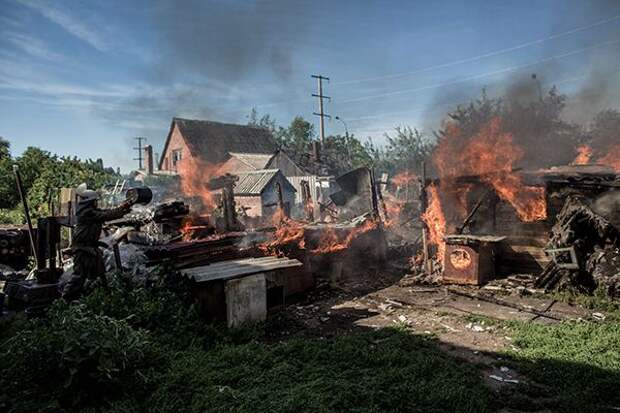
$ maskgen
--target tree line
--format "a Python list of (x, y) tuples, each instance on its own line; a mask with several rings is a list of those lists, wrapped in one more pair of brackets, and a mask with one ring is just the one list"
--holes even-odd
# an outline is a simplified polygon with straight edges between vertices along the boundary
[(91, 188), (98, 188), (121, 177), (111, 168), (104, 168), (102, 160), (81, 160), (76, 157), (59, 156), (35, 147), (28, 147), (21, 156), (12, 156), (10, 149), (10, 143), (5, 139), (0, 137), (0, 223), (11, 224), (18, 224), (23, 222), (22, 210), (13, 170), (13, 165), (17, 165), (22, 179), (22, 183), (33, 217), (39, 217), (51, 214), (48, 202), (53, 194), (58, 188), (74, 187), (85, 181)]
[[(590, 145), (593, 150), (592, 162), (602, 157), (615, 145), (620, 144), (620, 111), (610, 108), (602, 110), (588, 123), (580, 124), (566, 120), (564, 114), (569, 97), (553, 87), (537, 98), (521, 99), (509, 95), (492, 98), (483, 89), (479, 97), (464, 105), (459, 105), (448, 113), (438, 130), (426, 132), (409, 126), (399, 126), (384, 135), (386, 144), (380, 146), (375, 144), (368, 137), (364, 142), (352, 134), (345, 136), (339, 134), (326, 136), (321, 156), (330, 174), (337, 175), (357, 167), (364, 166), (374, 168), (377, 173), (387, 172), (391, 176), (403, 171), (420, 174), (422, 161), (432, 169), (432, 156), (434, 149), (446, 139), (450, 139), (449, 128), (458, 128), (461, 136), (474, 136), (492, 119), (499, 117), (502, 121), (502, 131), (512, 134), (514, 143), (525, 152), (518, 167), (529, 168), (538, 168), (572, 163), (576, 154), (576, 148), (581, 145)], [(249, 125), (270, 130), (281, 149), (293, 154), (311, 152), (312, 142), (317, 138), (313, 124), (297, 115), (288, 126), (280, 126), (270, 114), (260, 115), (253, 109), (249, 116)]]

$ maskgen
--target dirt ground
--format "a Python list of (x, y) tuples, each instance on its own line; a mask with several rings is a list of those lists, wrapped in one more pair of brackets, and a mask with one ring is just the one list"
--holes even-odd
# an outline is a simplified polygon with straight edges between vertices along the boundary
[[(562, 320), (592, 317), (591, 311), (558, 301), (548, 296), (524, 296), (515, 292), (511, 294), (469, 286), (415, 285), (395, 267), (370, 269), (366, 274), (350, 274), (336, 285), (320, 282), (315, 290), (297, 302), (289, 304), (280, 314), (287, 318), (286, 326), (280, 325), (273, 338), (279, 340), (290, 334), (318, 337), (329, 337), (358, 330), (384, 328), (390, 326), (399, 326), (417, 334), (429, 334), (437, 338), (441, 349), (457, 357), (480, 366), (486, 382), (493, 389), (528, 381), (520, 373), (502, 365), (501, 353), (514, 347), (509, 332), (498, 321), (520, 320), (538, 323), (556, 323)], [(457, 294), (457, 292), (476, 295), (481, 292), (494, 298), (520, 306), (522, 310)]]

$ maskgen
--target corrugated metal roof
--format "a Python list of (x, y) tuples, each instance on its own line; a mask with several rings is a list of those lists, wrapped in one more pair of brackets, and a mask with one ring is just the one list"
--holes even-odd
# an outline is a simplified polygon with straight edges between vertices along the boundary
[(295, 259), (291, 259), (283, 257), (268, 256), (270, 257), (251, 258), (241, 259), (219, 262), (204, 266), (183, 270), (182, 273), (187, 277), (197, 282), (204, 282), (218, 280), (224, 280), (280, 269), (303, 266), (301, 262)]
[(229, 152), (230, 156), (238, 159), (242, 162), (246, 164), (256, 170), (265, 169), (272, 158), (273, 158), (274, 154), (245, 153), (233, 152)]
[(236, 183), (234, 190), (234, 195), (260, 195), (265, 188), (280, 170), (277, 169), (271, 169), (267, 170), (260, 170), (237, 174), (239, 179)]

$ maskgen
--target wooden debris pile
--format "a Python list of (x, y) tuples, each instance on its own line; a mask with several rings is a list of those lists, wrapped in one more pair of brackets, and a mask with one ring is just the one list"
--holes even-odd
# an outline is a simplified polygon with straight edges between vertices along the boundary
[(600, 215), (595, 212), (585, 197), (577, 195), (568, 196), (555, 224), (552, 229), (547, 251), (553, 258), (538, 278), (535, 284), (537, 288), (562, 290), (567, 289), (590, 293), (597, 288), (603, 288), (612, 296), (617, 296), (620, 291), (620, 252), (618, 248), (620, 236), (618, 230), (607, 218)]
[(168, 262), (173, 264), (175, 268), (180, 269), (209, 264), (214, 262), (247, 257), (256, 254), (252, 249), (243, 249), (239, 247), (239, 243), (244, 239), (243, 234), (239, 234), (232, 233), (224, 236), (200, 240), (183, 242), (178, 242), (147, 247), (144, 252), (148, 259), (147, 266), (152, 266)]

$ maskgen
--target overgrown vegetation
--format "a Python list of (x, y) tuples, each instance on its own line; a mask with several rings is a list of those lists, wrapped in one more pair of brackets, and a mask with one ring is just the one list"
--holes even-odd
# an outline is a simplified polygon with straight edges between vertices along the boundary
[(478, 412), (488, 411), (492, 397), (473, 368), (441, 352), (429, 338), (417, 336), (398, 329), (361, 333), (326, 339), (293, 338), (287, 341), (268, 344), (259, 329), (229, 330), (204, 324), (186, 299), (185, 290), (174, 276), (158, 277), (139, 287), (123, 276), (114, 276), (108, 290), (97, 289), (75, 304), (56, 303), (41, 320), (16, 319), (2, 326), (0, 364), (1, 410), (10, 412), (63, 411), (169, 412), (242, 411), (296, 412), (301, 411), (415, 411), (436, 412), (449, 411)]

